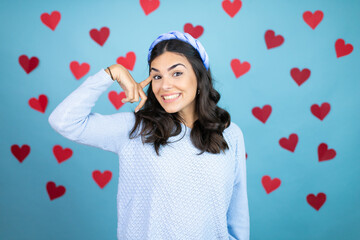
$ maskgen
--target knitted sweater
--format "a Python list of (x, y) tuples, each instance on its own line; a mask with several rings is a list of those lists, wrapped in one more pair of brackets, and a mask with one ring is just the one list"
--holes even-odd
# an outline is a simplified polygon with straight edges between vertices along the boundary
[(82, 144), (95, 147), (116, 153), (119, 158), (119, 171), (117, 201), (117, 239), (146, 240), (192, 240), (235, 239), (248, 240), (250, 227), (247, 192), (245, 148), (243, 134), (240, 128), (233, 122), (224, 130), (223, 135), (229, 146), (229, 150), (216, 154), (206, 152), (201, 155), (196, 155), (201, 151), (192, 144), (190, 137), (191, 128), (181, 123), (182, 131), (179, 135), (169, 138), (170, 144), (160, 148), (160, 156), (157, 156), (153, 146), (149, 144), (143, 144), (140, 137), (129, 139), (129, 132), (134, 125), (135, 117), (133, 112), (121, 112), (109, 115), (90, 112), (98, 99), (114, 82), (103, 68), (95, 74), (89, 77), (76, 89), (61, 102), (51, 113), (48, 120), (52, 128), (67, 139)]

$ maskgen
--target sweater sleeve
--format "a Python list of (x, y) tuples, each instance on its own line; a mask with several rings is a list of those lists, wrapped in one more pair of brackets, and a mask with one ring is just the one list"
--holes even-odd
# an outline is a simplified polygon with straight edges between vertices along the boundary
[(82, 84), (63, 100), (51, 113), (48, 119), (50, 126), (57, 132), (68, 139), (82, 144), (91, 146), (116, 153), (118, 153), (119, 147), (128, 141), (128, 134), (134, 122), (135, 117), (132, 112), (124, 112), (106, 115), (91, 112), (91, 110), (102, 93), (108, 89), (114, 82), (104, 69), (102, 69), (94, 75), (88, 77)]
[(246, 160), (244, 139), (243, 134), (240, 128), (236, 126), (238, 132), (236, 142), (236, 162), (235, 177), (233, 191), (230, 203), (227, 214), (229, 237), (230, 240), (249, 240), (250, 234), (249, 212), (248, 203), (247, 190), (246, 167)]

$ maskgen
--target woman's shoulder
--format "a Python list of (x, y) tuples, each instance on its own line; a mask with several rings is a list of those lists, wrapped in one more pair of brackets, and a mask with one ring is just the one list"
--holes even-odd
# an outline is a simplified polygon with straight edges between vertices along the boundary
[(235, 123), (233, 122), (232, 121), (228, 127), (224, 129), (223, 134), (223, 135), (229, 146), (232, 151), (236, 151), (236, 147), (239, 141), (239, 140), (243, 138), (243, 134), (241, 128)]
[(120, 112), (115, 114), (118, 116), (121, 117), (128, 119), (135, 119), (135, 115), (134, 112)]
[(134, 120), (135, 118), (135, 116), (133, 112), (119, 112), (114, 114), (111, 116), (115, 116), (113, 117), (119, 120), (128, 121)]
[(235, 123), (231, 121), (230, 125), (226, 128), (224, 130), (224, 134), (228, 135), (230, 137), (238, 137), (243, 135), (241, 128)]
[(117, 123), (121, 125), (121, 127), (127, 127), (125, 128), (129, 129), (134, 125), (135, 121), (135, 116), (134, 112), (120, 112), (112, 115), (114, 119)]

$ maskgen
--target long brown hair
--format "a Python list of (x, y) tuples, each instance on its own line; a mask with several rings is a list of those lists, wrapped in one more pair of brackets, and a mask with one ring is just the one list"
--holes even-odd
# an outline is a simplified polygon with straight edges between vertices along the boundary
[[(197, 112), (198, 118), (194, 123), (190, 136), (193, 145), (201, 151), (199, 155), (205, 152), (216, 153), (225, 152), (225, 149), (229, 149), (228, 145), (223, 136), (222, 132), (230, 125), (231, 119), (230, 114), (225, 110), (216, 105), (220, 99), (220, 95), (213, 87), (212, 78), (210, 68), (206, 69), (197, 50), (188, 43), (177, 39), (171, 39), (159, 42), (153, 49), (148, 63), (149, 67), (149, 75), (151, 63), (156, 57), (167, 51), (177, 53), (185, 56), (190, 63), (196, 75), (198, 88), (201, 92), (196, 95), (195, 111)], [(130, 133), (129, 137), (134, 138), (141, 134), (142, 142), (153, 144), (158, 157), (160, 145), (167, 146), (169, 137), (176, 136), (181, 133), (182, 128), (181, 123), (185, 124), (184, 119), (180, 116), (178, 112), (174, 113), (167, 113), (160, 104), (156, 98), (152, 90), (151, 81), (147, 91), (147, 100), (142, 108), (135, 115), (136, 120), (133, 128)], [(142, 121), (142, 128), (140, 133), (135, 135), (135, 130), (139, 128)]]

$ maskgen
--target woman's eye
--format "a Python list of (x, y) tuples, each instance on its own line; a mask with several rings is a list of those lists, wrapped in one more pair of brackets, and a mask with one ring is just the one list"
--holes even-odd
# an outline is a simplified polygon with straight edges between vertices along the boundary
[(179, 76), (182, 75), (182, 72), (175, 72), (175, 74), (179, 73), (178, 77)]
[[(161, 77), (158, 75), (154, 75), (156, 76), (153, 76), (154, 81), (155, 80), (159, 80)], [(182, 72), (175, 72), (174, 75), (177, 76), (183, 75), (182, 74)], [(158, 77), (160, 78), (157, 78)]]

